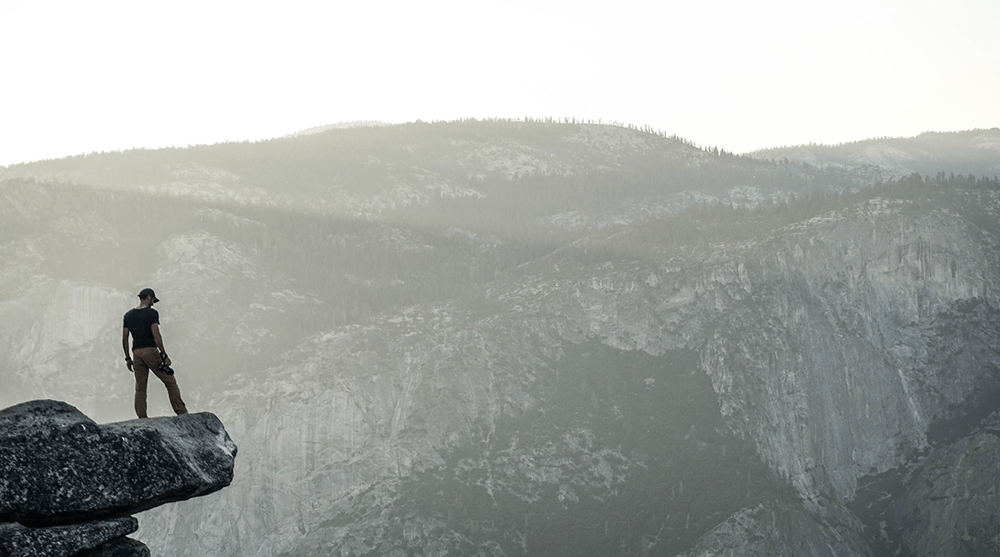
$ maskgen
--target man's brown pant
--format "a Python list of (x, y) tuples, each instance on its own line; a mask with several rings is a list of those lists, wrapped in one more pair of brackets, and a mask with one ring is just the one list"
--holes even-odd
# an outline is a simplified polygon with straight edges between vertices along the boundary
[(181, 397), (180, 391), (175, 378), (171, 375), (166, 375), (157, 368), (161, 361), (157, 348), (141, 348), (133, 350), (133, 366), (135, 378), (135, 410), (138, 418), (147, 418), (147, 383), (149, 370), (162, 381), (166, 387), (170, 403), (175, 414), (179, 415), (187, 413), (187, 409)]

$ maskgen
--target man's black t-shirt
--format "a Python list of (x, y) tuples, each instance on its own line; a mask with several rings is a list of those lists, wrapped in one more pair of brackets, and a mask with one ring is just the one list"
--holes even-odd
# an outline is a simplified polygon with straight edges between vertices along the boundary
[(150, 307), (143, 307), (129, 310), (124, 316), (123, 321), (123, 327), (129, 330), (133, 340), (132, 347), (133, 350), (140, 348), (156, 347), (155, 340), (152, 333), (152, 324), (159, 324), (158, 312), (154, 309)]

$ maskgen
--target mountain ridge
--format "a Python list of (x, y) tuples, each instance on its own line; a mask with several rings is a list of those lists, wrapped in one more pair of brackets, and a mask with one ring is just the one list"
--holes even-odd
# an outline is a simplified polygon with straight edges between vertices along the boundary
[(875, 138), (833, 145), (804, 145), (763, 149), (748, 153), (751, 157), (769, 160), (787, 160), (822, 167), (847, 168), (857, 170), (866, 168), (881, 169), (882, 180), (898, 179), (913, 173), (928, 175), (960, 173), (991, 177), (1000, 175), (1000, 166), (994, 153), (1000, 150), (1000, 127), (987, 129), (977, 129), (955, 132), (925, 132), (913, 137)]
[[(732, 182), (731, 187), (753, 187), (756, 179), (765, 187), (776, 181), (800, 180), (809, 175), (832, 184), (859, 186), (920, 172), (926, 164), (893, 167), (891, 174), (866, 175), (865, 164), (847, 165), (838, 161), (820, 162), (814, 154), (799, 159), (822, 169), (795, 169), (768, 161), (779, 159), (780, 150), (759, 151), (753, 156), (698, 149), (683, 140), (630, 128), (588, 124), (511, 123), (475, 121), (431, 124), (415, 123), (373, 128), (334, 129), (308, 136), (194, 147), (106, 153), (16, 165), (0, 169), (0, 179), (33, 176), (55, 181), (86, 183), (100, 187), (199, 197), (206, 200), (280, 204), (302, 208), (301, 196), (323, 201), (328, 210), (358, 202), (357, 195), (371, 197), (374, 184), (391, 196), (368, 211), (369, 216), (393, 208), (429, 202), (428, 194), (440, 195), (452, 189), (459, 195), (473, 195), (482, 179), (496, 175), (507, 178), (564, 175), (567, 169), (620, 173), (622, 163), (655, 165), (648, 170), (665, 177), (711, 162), (728, 170), (720, 178)], [(987, 149), (984, 161), (972, 160), (974, 175), (996, 176), (1000, 154)], [(944, 138), (939, 144), (964, 144), (968, 131), (885, 141), (916, 142), (925, 137)], [(367, 190), (355, 192), (350, 182), (361, 178)], [(304, 162), (317, 168), (310, 173), (300, 170)], [(627, 181), (639, 178), (634, 171), (623, 176)], [(698, 190), (709, 184), (700, 175)], [(982, 168), (993, 169), (993, 173), (975, 171)], [(682, 165), (670, 165), (671, 157)], [(320, 164), (319, 156), (330, 160)], [(274, 190), (279, 182), (283, 191)]]
[[(321, 552), (460, 554), (682, 553), (719, 543), (765, 553), (846, 535), (845, 550), (861, 555), (934, 545), (911, 534), (927, 525), (919, 513), (879, 508), (867, 514), (852, 506), (873, 475), (916, 471), (927, 456), (970, 435), (955, 420), (993, 414), (1000, 360), (991, 339), (1000, 333), (997, 298), (1000, 185), (993, 177), (931, 173), (877, 183), (849, 169), (775, 163), (708, 151), (639, 130), (594, 128), (589, 145), (568, 140), (581, 126), (467, 122), (325, 132), (295, 141), (134, 154), (143, 163), (76, 169), (69, 160), (0, 180), (0, 247), (6, 263), (0, 276), (0, 364), (5, 398), (61, 392), (90, 414), (128, 412), (131, 385), (119, 357), (120, 319), (139, 288), (152, 284), (160, 295), (162, 328), (189, 407), (216, 410), (246, 451), (233, 485), (210, 503), (181, 503), (140, 525), (142, 536), (161, 554), (291, 555)], [(769, 520), (792, 524), (796, 515), (808, 516), (810, 536), (795, 539), (789, 528), (760, 546), (746, 545)], [(208, 190), (169, 191), (179, 163), (202, 165)], [(869, 535), (881, 519), (897, 534), (885, 548)], [(252, 179), (246, 177), (275, 159), (282, 164)], [(601, 132), (637, 142), (602, 143)], [(83, 367), (96, 371), (87, 376), (62, 372)], [(241, 163), (277, 145), (270, 157)], [(140, 208), (147, 217), (139, 229), (134, 213)]]

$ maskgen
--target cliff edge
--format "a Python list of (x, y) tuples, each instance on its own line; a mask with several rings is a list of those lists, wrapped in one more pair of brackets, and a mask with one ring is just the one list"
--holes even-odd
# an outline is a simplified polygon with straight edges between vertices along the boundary
[(99, 425), (68, 403), (50, 400), (25, 402), (0, 411), (0, 557), (43, 556), (149, 555), (148, 547), (125, 537), (138, 529), (137, 520), (130, 515), (167, 503), (189, 499), (217, 491), (231, 484), (237, 448), (219, 419), (211, 413), (186, 414), (182, 416), (136, 420)]

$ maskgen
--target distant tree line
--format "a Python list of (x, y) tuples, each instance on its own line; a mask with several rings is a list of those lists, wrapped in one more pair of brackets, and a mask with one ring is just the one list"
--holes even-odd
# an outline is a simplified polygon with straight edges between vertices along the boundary
[(1000, 179), (939, 173), (933, 177), (916, 174), (894, 181), (855, 189), (817, 189), (804, 193), (791, 195), (785, 199), (769, 199), (756, 206), (736, 206), (719, 202), (693, 205), (675, 215), (650, 220), (630, 226), (625, 230), (608, 234), (608, 245), (603, 248), (601, 258), (611, 253), (639, 258), (651, 253), (687, 255), (715, 244), (741, 242), (774, 234), (780, 228), (834, 211), (840, 211), (877, 198), (895, 199), (907, 201), (902, 210), (919, 213), (950, 207), (984, 231), (1000, 239), (1000, 223), (993, 212), (1000, 197)]

